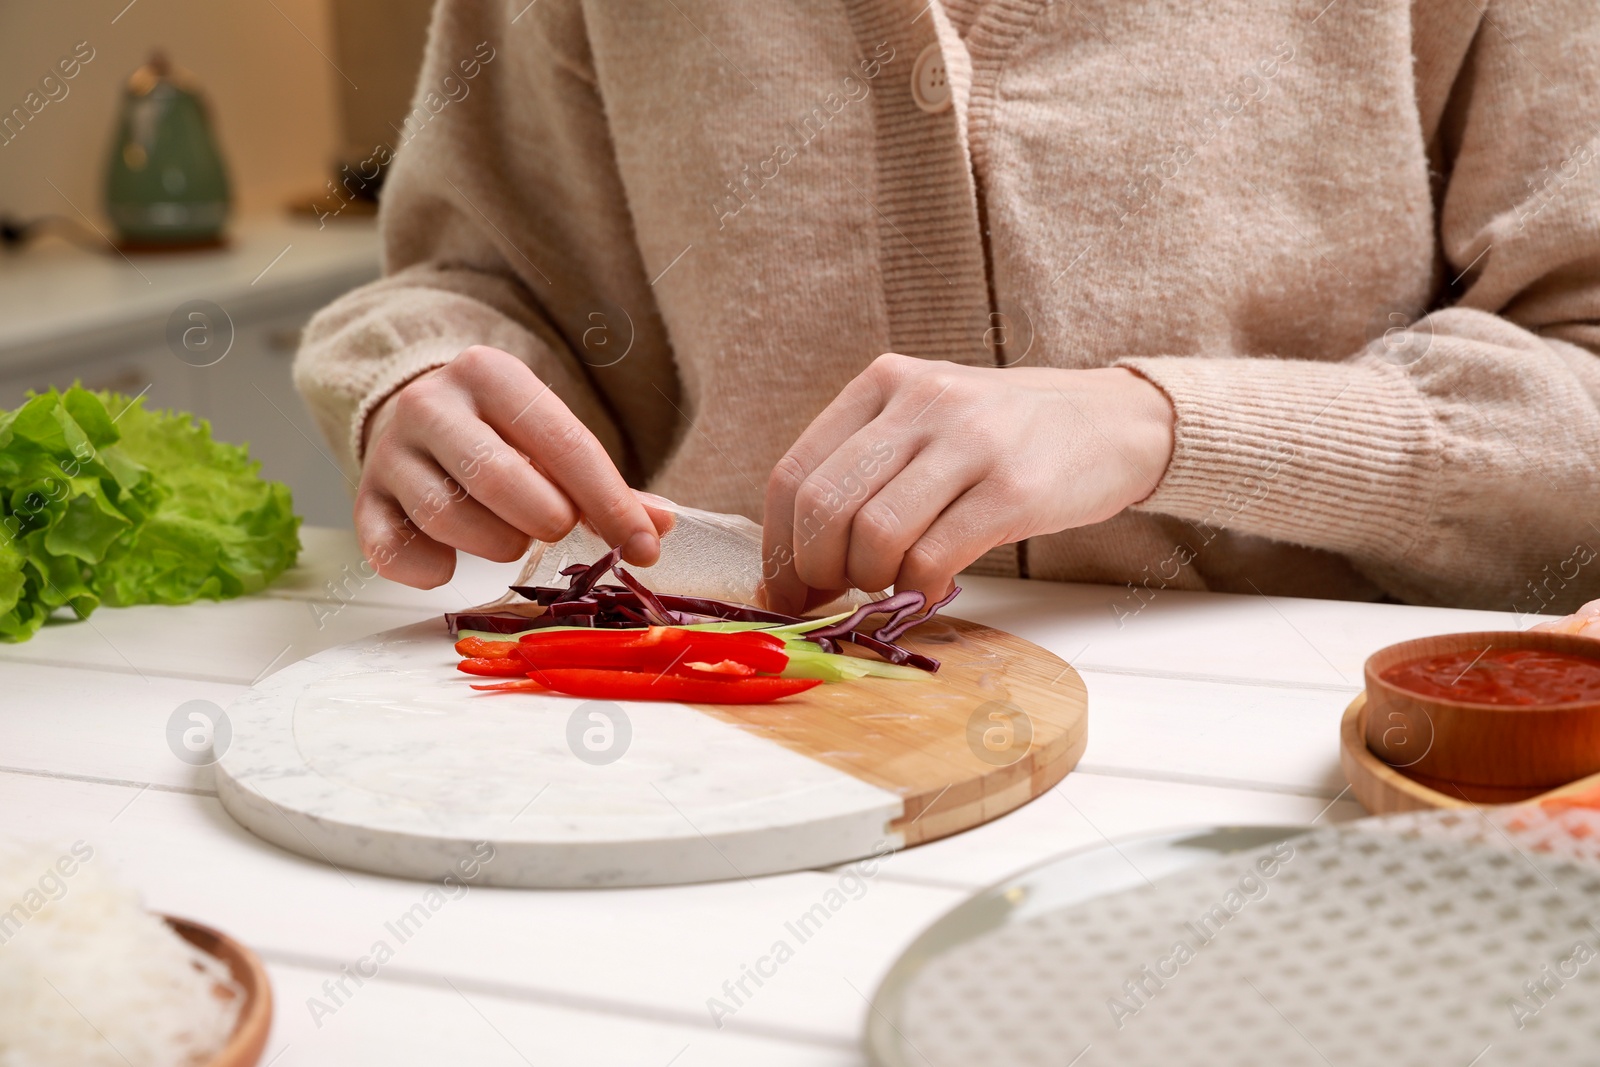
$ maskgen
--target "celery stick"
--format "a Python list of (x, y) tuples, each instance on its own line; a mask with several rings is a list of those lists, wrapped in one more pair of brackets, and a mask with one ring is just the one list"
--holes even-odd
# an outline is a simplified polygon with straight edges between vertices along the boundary
[[(529, 630), (518, 633), (501, 633), (489, 631), (465, 629), (460, 629), (456, 636), (457, 641), (468, 638), (477, 638), (489, 641), (517, 641), (522, 635), (538, 632), (538, 630)], [(544, 627), (543, 629), (577, 629), (577, 627)]]
[(815, 648), (798, 647), (794, 641), (785, 646), (790, 661), (780, 676), (792, 678), (819, 678), (825, 681), (846, 681), (868, 676), (905, 680), (922, 680), (929, 677), (928, 673), (916, 668), (888, 663), (880, 660), (824, 652)]
[(675, 628), (705, 632), (743, 632), (759, 630), (764, 631), (774, 624), (758, 621), (740, 621), (726, 620), (693, 624), (680, 624)]
[(767, 631), (783, 637), (787, 640), (787, 635), (797, 635), (802, 634), (837, 623), (849, 617), (854, 612), (845, 612), (828, 617), (803, 620), (799, 622), (774, 626)]

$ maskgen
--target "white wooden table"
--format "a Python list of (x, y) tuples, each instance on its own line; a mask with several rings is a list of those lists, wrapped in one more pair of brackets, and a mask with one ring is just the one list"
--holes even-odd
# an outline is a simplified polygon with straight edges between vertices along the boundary
[[(202, 698), (224, 706), (254, 679), (321, 648), (482, 600), (503, 588), (509, 568), (466, 559), (452, 584), (427, 593), (366, 579), (351, 534), (308, 528), (302, 565), (267, 594), (229, 603), (100, 611), (84, 624), (51, 627), (26, 644), (0, 647), (0, 834), (69, 842), (82, 838), (155, 909), (209, 923), (252, 945), (269, 964), (278, 1006), (265, 1062), (279, 1066), (373, 1064), (791, 1065), (860, 1063), (856, 1045), (873, 989), (899, 952), (920, 930), (975, 889), (1061, 852), (1132, 834), (1201, 823), (1307, 823), (1360, 817), (1337, 766), (1338, 723), (1369, 653), (1390, 642), (1441, 631), (1523, 628), (1534, 620), (1501, 613), (1165, 591), (1118, 625), (1125, 588), (971, 579), (959, 602), (959, 614), (1016, 632), (1072, 661), (1090, 692), (1090, 746), (1080, 766), (1059, 788), (992, 824), (894, 856), (762, 985), (718, 1027), (707, 1006), (786, 934), (784, 925), (840, 886), (840, 872), (824, 870), (707, 885), (579, 892), (474, 889), (439, 908), (374, 977), (334, 998), (323, 987), (372, 949), (390, 923), (424, 898), (427, 885), (335, 869), (274, 848), (236, 826), (217, 804), (209, 768), (188, 766), (168, 748), (167, 721), (179, 704)], [(312, 1018), (311, 996), (337, 1009)]]

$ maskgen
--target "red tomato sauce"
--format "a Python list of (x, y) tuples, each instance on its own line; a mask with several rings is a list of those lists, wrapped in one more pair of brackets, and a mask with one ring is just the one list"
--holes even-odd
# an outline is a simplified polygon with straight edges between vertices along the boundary
[(1422, 658), (1392, 666), (1379, 675), (1384, 681), (1422, 696), (1480, 704), (1510, 706), (1539, 706), (1600, 700), (1600, 659), (1560, 652), (1529, 649), (1510, 649), (1485, 651), (1472, 650)]

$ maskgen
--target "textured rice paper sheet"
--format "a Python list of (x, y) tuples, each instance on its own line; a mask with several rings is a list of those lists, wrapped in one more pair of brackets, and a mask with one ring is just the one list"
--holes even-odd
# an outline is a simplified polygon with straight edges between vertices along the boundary
[[(1592, 811), (1573, 819), (1458, 811), (1332, 827), (999, 929), (933, 960), (908, 986), (900, 1029), (913, 1050), (906, 1060), (941, 1065), (1227, 1064), (1231, 1067), (1328, 1067), (1332, 1065), (1550, 1065), (1600, 1062), (1600, 892)], [(1519, 816), (1531, 829), (1510, 826)]]
[[(756, 605), (764, 568), (761, 526), (744, 516), (704, 511), (652, 497), (650, 506), (671, 512), (673, 524), (662, 536), (660, 560), (648, 568), (623, 564), (656, 593), (710, 598), (748, 605)], [(590, 528), (580, 524), (562, 540), (554, 543), (534, 542), (515, 585), (564, 587), (569, 580), (560, 571), (575, 564), (591, 564), (611, 548)], [(882, 592), (851, 589), (836, 600), (809, 613), (820, 616), (849, 610), (886, 595)], [(490, 610), (525, 601), (513, 593), (477, 610)]]
[(1600, 810), (1580, 807), (1565, 807), (1559, 800), (1498, 808), (1445, 810), (1403, 814), (1359, 821), (1350, 826), (1379, 833), (1408, 835), (1473, 843), (1600, 866)]

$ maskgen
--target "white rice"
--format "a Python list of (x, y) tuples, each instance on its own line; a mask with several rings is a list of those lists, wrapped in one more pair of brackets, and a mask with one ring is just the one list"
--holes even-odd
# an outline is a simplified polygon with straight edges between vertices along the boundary
[(136, 893), (112, 882), (90, 846), (81, 841), (67, 847), (0, 846), (0, 1067), (202, 1067), (223, 1048), (237, 1021), (244, 994), (223, 963), (185, 942), (164, 921), (144, 910)]

